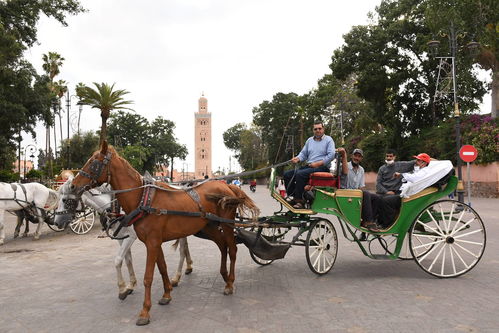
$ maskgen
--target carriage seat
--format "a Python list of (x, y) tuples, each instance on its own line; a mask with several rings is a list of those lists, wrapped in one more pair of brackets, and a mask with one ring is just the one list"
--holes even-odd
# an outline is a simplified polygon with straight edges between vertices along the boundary
[(316, 186), (333, 187), (338, 188), (339, 184), (338, 177), (335, 176), (328, 172), (316, 172), (311, 174), (309, 178), (308, 185), (312, 187)]

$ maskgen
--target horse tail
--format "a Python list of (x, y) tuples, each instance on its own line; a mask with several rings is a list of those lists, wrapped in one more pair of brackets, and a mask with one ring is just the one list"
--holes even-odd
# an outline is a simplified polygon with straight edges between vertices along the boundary
[(179, 243), (180, 240), (178, 238), (171, 246), (174, 252), (175, 251), (176, 251), (178, 247)]
[(239, 212), (241, 216), (245, 215), (254, 220), (258, 217), (260, 213), (259, 209), (251, 198), (243, 191), (237, 186), (232, 184), (228, 184), (229, 189), (233, 192), (234, 196), (227, 195), (223, 194), (208, 194), (207, 196), (209, 199), (216, 200), (218, 205), (223, 209), (227, 207), (232, 207), (236, 208)]

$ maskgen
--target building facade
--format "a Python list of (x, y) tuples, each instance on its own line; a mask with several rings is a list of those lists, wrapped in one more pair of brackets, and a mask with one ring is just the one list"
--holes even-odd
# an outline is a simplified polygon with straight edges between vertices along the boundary
[(198, 112), (195, 113), (195, 175), (196, 179), (201, 179), (206, 177), (204, 176), (212, 177), (212, 151), (211, 121), (212, 123), (211, 115), (208, 111), (208, 103), (203, 94), (198, 101)]

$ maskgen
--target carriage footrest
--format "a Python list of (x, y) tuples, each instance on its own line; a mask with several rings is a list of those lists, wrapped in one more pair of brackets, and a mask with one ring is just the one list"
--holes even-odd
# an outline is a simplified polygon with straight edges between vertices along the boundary
[(371, 255), (373, 259), (382, 260), (389, 260), (393, 259), (391, 255), (381, 254), (373, 254)]
[(237, 238), (243, 242), (250, 251), (258, 257), (264, 260), (272, 260), (281, 259), (285, 256), (291, 245), (287, 244), (277, 244), (269, 242), (269, 241), (260, 235), (260, 238), (256, 232), (249, 231), (242, 229), (237, 229)]

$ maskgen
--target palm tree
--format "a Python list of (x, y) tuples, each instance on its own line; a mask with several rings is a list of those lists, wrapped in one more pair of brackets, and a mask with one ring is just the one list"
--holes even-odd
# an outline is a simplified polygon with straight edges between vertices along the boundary
[(102, 120), (100, 136), (100, 144), (107, 139), (107, 119), (109, 118), (111, 110), (123, 110), (125, 109), (134, 111), (124, 105), (127, 105), (133, 104), (133, 101), (126, 100), (122, 97), (130, 92), (123, 90), (114, 90), (114, 83), (111, 85), (104, 83), (99, 84), (94, 82), (96, 89), (86, 86), (77, 89), (77, 94), (80, 99), (80, 103), (84, 105), (88, 105), (94, 108), (101, 110), (101, 118)]
[[(54, 114), (56, 110), (56, 101), (55, 101), (57, 94), (57, 84), (53, 82), (55, 77), (60, 73), (60, 69), (65, 59), (59, 54), (55, 52), (50, 52), (47, 54), (43, 54), (42, 58), (43, 62), (42, 68), (46, 73), (50, 80), (49, 84), (49, 88), (53, 95), (54, 101)], [(49, 173), (51, 177), (52, 170), (52, 163), (50, 151), (51, 151), (50, 138), (50, 127), (48, 123), (46, 125), (46, 152), (48, 159), (49, 169)], [(55, 139), (55, 120), (54, 122), (54, 141)]]
[[(53, 82), (53, 91), (57, 97), (57, 102), (58, 106), (57, 110), (53, 111), (58, 115), (60, 128), (60, 139), (62, 142), (63, 138), (62, 126), (61, 107), (61, 99), (68, 90), (67, 83), (65, 80), (60, 80), (56, 82)], [(55, 123), (54, 126), (54, 132), (55, 150), (57, 153), (57, 145), (56, 134)], [(55, 118), (55, 113), (54, 116)]]

